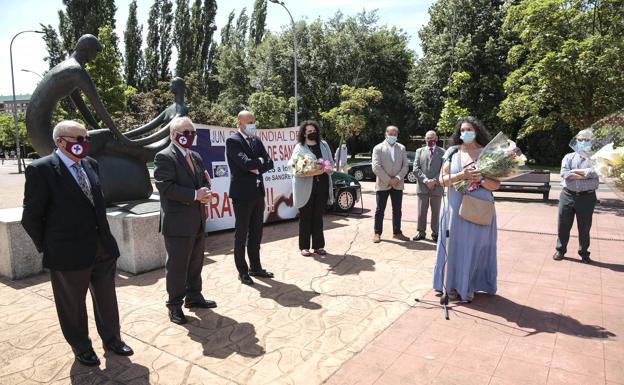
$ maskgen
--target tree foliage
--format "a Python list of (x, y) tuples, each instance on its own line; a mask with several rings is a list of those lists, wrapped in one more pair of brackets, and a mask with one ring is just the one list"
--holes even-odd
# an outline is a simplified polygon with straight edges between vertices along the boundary
[(271, 89), (264, 91), (257, 91), (250, 95), (248, 102), (248, 107), (256, 116), (258, 128), (278, 128), (285, 127), (287, 123), (290, 110), (288, 103), (285, 98), (274, 94)]
[(132, 86), (136, 88), (140, 88), (145, 65), (141, 47), (142, 45), (142, 25), (139, 25), (137, 18), (137, 4), (136, 0), (133, 0), (129, 6), (129, 14), (124, 35), (125, 51), (125, 58), (124, 69), (125, 81), (127, 85)]

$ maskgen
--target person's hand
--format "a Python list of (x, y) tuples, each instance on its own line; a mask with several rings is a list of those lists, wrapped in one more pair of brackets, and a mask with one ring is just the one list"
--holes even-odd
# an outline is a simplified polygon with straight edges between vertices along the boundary
[(258, 175), (259, 173), (260, 172), (256, 169), (252, 169), (251, 171), (250, 169), (250, 172)]
[(462, 179), (467, 180), (473, 182), (479, 182), (481, 179), (481, 175), (480, 171), (473, 168), (468, 168), (470, 169), (464, 169), (462, 173), (461, 174)]
[(568, 178), (568, 179), (573, 180), (577, 180), (586, 179), (586, 177), (577, 173), (572, 173)]
[(396, 189), (398, 187), (400, 180), (398, 178), (394, 177), (393, 177), (390, 182), (390, 185), (391, 187)]
[(435, 188), (437, 181), (433, 179), (429, 179), (431, 180), (427, 180), (425, 183), (429, 190), (433, 190)]
[(204, 204), (209, 202), (211, 198), (212, 194), (211, 190), (206, 187), (201, 187), (200, 189), (196, 190), (196, 200), (197, 200)]
[(333, 168), (326, 168), (322, 171), (328, 174), (330, 176), (332, 175), (334, 171)]

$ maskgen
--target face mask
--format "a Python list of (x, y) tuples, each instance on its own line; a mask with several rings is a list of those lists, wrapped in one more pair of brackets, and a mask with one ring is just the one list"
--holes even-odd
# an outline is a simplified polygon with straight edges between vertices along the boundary
[(577, 147), (578, 151), (585, 152), (587, 152), (591, 151), (592, 145), (591, 141), (582, 141), (577, 143)]
[(68, 152), (77, 158), (81, 159), (87, 156), (88, 154), (88, 149), (89, 143), (86, 139), (82, 142), (74, 142), (66, 141), (65, 148)]
[(468, 144), (473, 142), (476, 136), (476, 133), (473, 131), (465, 131), (461, 133), (460, 137), (463, 142), (464, 143)]
[(256, 124), (254, 123), (250, 124), (247, 124), (245, 128), (245, 130), (249, 136), (255, 136), (256, 128)]
[(427, 140), (426, 142), (428, 147), (434, 147), (436, 145), (436, 141), (434, 140)]
[(394, 145), (397, 141), (397, 136), (386, 136), (386, 140), (390, 145)]
[(185, 131), (185, 133), (181, 133), (177, 132), (175, 134), (175, 139), (178, 144), (184, 148), (189, 149), (193, 144), (195, 137), (196, 133), (193, 131)]
[(312, 141), (317, 141), (318, 139), (318, 134), (317, 132), (314, 132), (307, 134), (307, 138)]

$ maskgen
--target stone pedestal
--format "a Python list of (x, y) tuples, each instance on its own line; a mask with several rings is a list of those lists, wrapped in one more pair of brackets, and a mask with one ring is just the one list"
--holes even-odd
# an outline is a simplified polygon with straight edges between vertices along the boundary
[(117, 264), (118, 269), (133, 274), (138, 274), (165, 266), (166, 253), (163, 238), (159, 231), (159, 202), (153, 202), (131, 203), (126, 206), (120, 205), (114, 208), (109, 208), (107, 212), (108, 221), (113, 235), (117, 241), (121, 254)]
[(24, 278), (28, 276), (38, 274), (43, 270), (42, 265), (42, 255), (37, 251), (35, 246), (30, 238), (20, 223), (23, 209), (21, 208), (0, 209), (0, 275), (13, 280)]

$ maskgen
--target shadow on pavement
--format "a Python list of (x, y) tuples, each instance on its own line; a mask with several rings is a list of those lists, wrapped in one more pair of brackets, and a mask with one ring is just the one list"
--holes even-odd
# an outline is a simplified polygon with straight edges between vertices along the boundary
[(99, 383), (108, 383), (113, 382), (123, 384), (149, 384), (149, 369), (142, 365), (132, 362), (130, 358), (115, 355), (107, 353), (105, 367), (104, 369), (87, 367), (75, 361), (71, 366), (70, 375), (72, 385), (89, 385)]
[(323, 307), (319, 304), (311, 301), (311, 299), (318, 296), (319, 294), (312, 291), (307, 291), (302, 289), (296, 285), (280, 282), (273, 279), (256, 277), (252, 277), (256, 282), (251, 288), (258, 290), (261, 298), (265, 298), (272, 299), (281, 306), (286, 307), (300, 307), (311, 310), (317, 310)]

